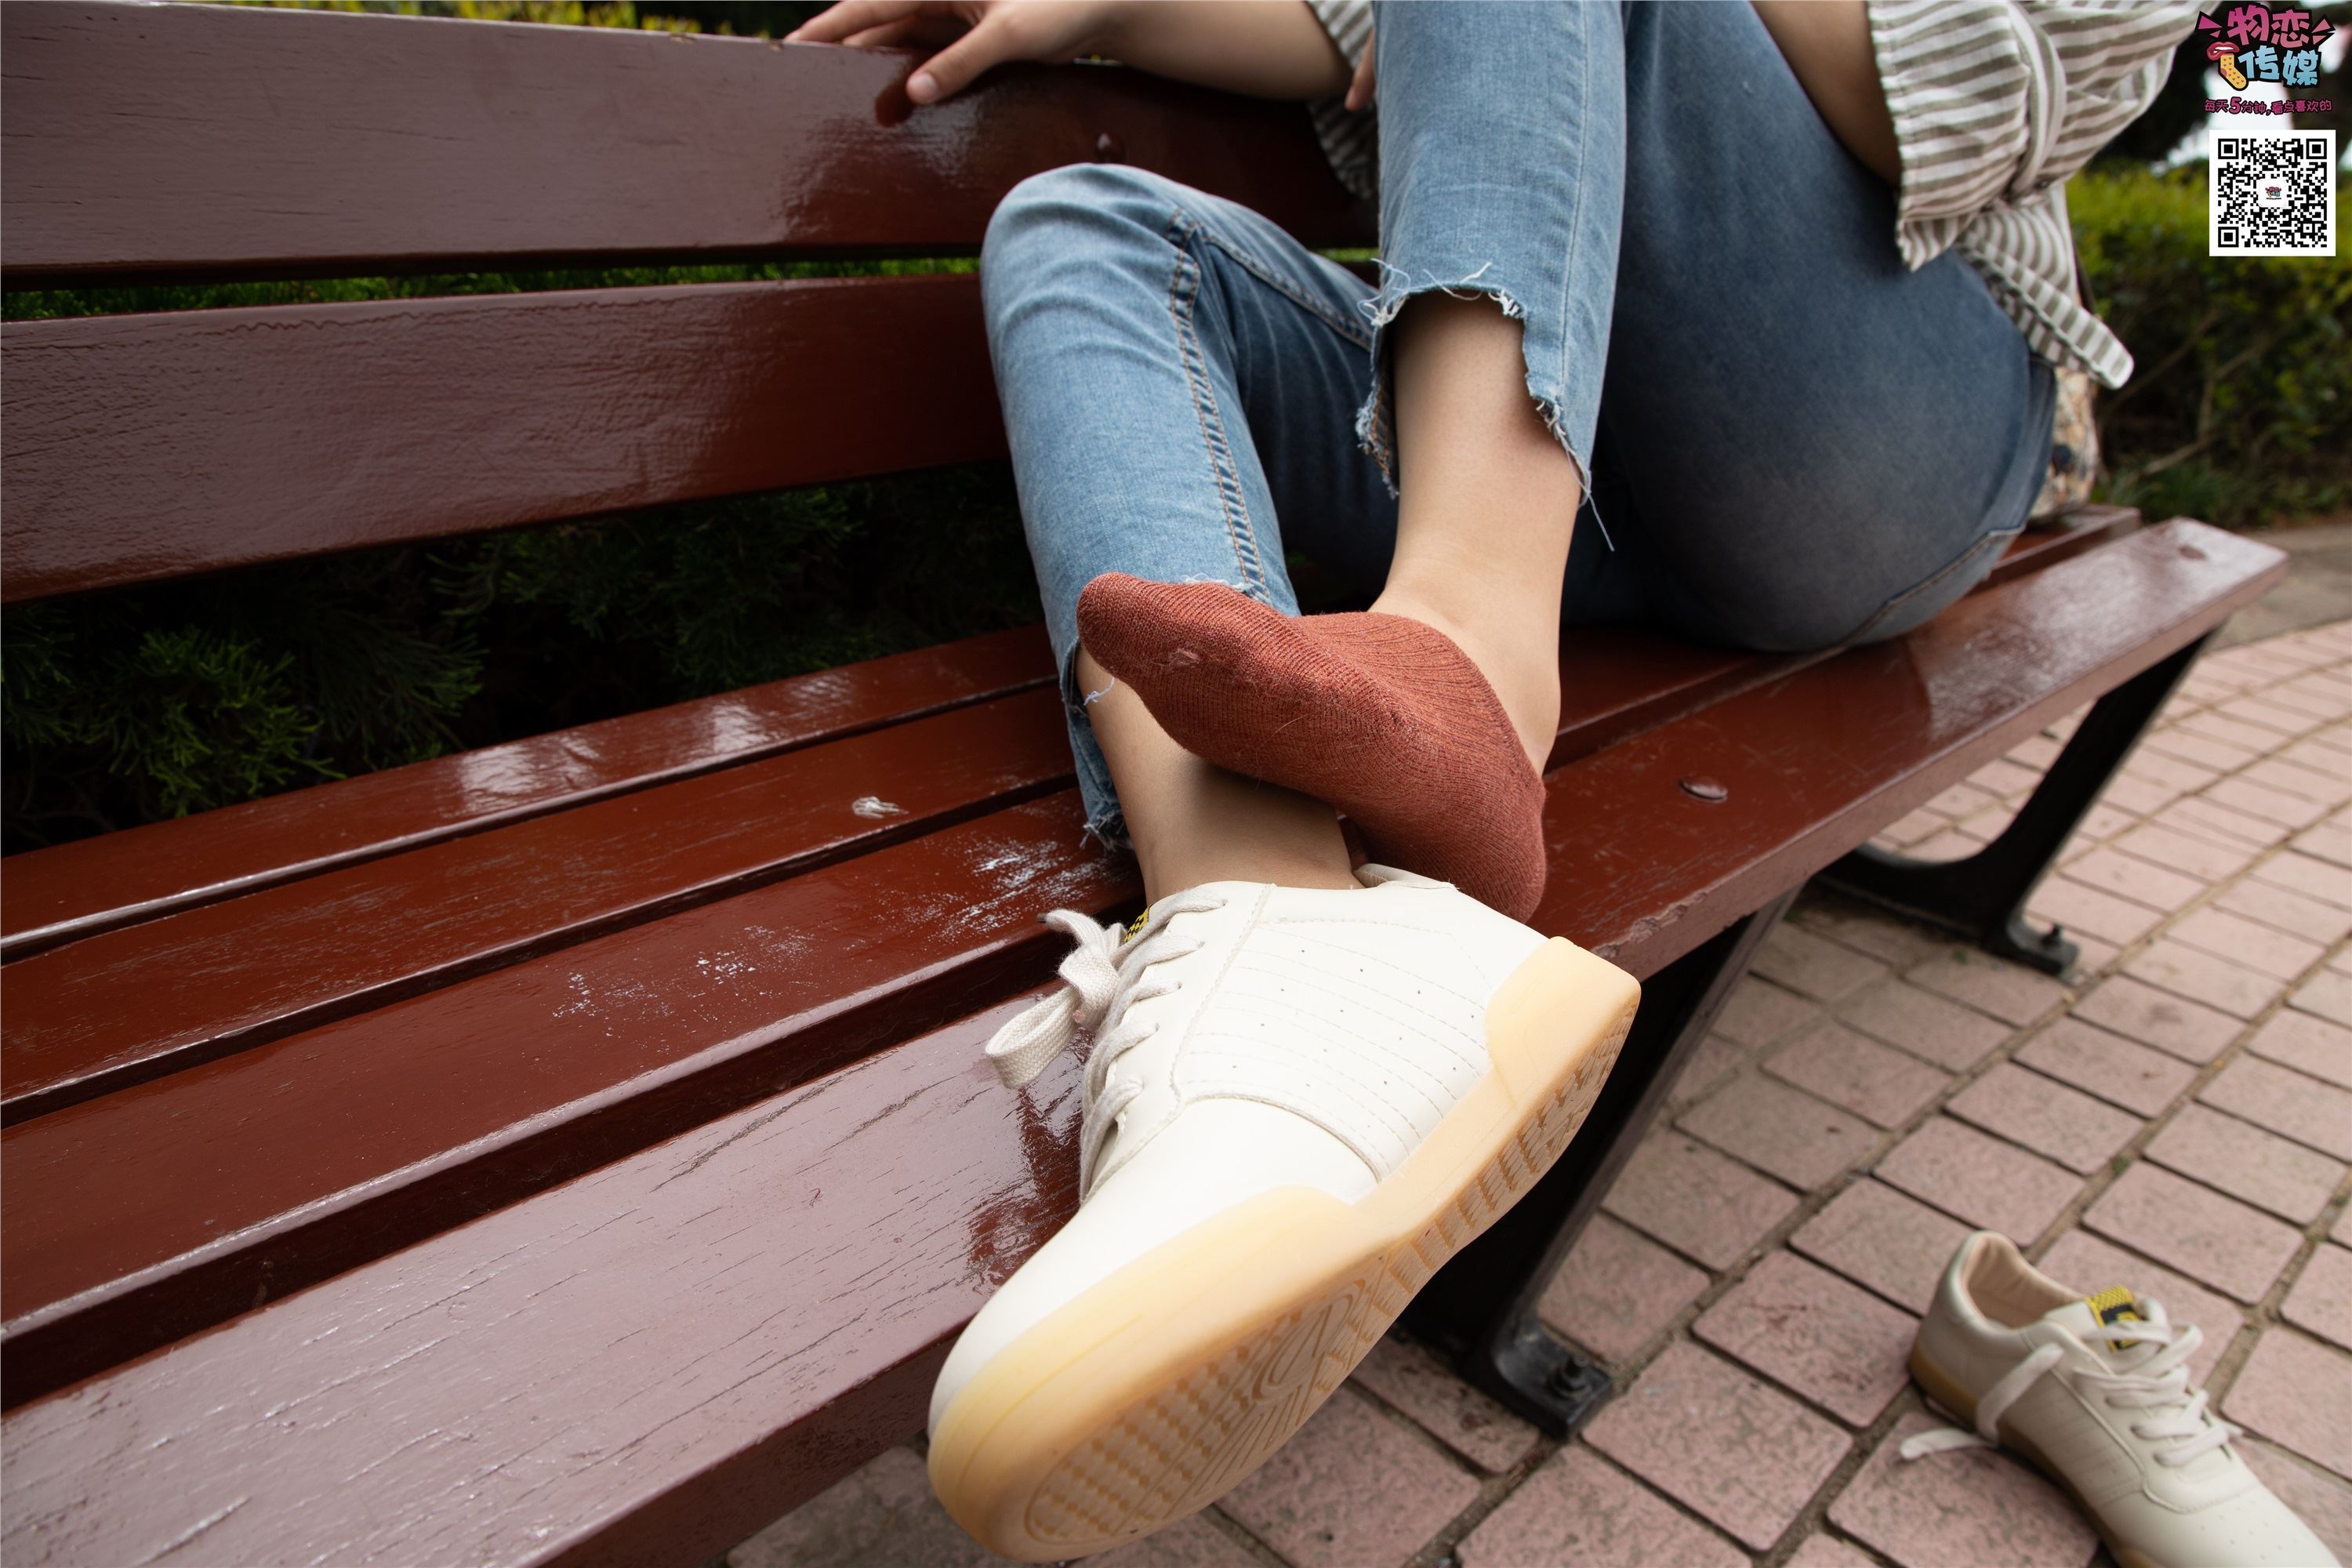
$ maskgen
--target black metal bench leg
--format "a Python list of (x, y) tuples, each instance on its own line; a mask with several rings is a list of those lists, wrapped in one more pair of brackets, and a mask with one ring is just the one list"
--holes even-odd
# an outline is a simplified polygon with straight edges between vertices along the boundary
[(1996, 838), (1972, 856), (1947, 862), (1927, 861), (1866, 846), (1847, 855), (1822, 874), (1822, 880), (1848, 893), (1972, 939), (1988, 951), (2057, 975), (2068, 972), (2080, 953), (2058, 926), (2040, 931), (2025, 918), (2024, 905), (2081, 821), (2204, 647), (2202, 638), (2110, 691), (2095, 703), (2014, 819)]
[(1669, 966), (1648, 983), (1628, 1040), (1585, 1125), (1554, 1166), (1510, 1211), (1429, 1281), (1403, 1319), (1411, 1331), (1453, 1352), (1462, 1376), (1555, 1436), (1570, 1435), (1597, 1408), (1611, 1388), (1607, 1373), (1556, 1339), (1539, 1323), (1535, 1308), (1554, 1273), (1666, 1100), (1668, 1092), (1746, 969), (1753, 951), (1796, 897), (1793, 892), (1742, 921)]

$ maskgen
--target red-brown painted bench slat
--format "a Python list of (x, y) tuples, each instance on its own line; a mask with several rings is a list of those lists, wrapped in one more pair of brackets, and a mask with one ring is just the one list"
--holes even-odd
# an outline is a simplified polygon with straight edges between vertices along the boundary
[[(2284, 558), (2271, 547), (2190, 520), (2174, 520), (1965, 598), (1906, 637), (1843, 653), (1703, 709), (1548, 776), (1547, 836), (1551, 874), (1535, 925), (1592, 946), (1644, 978), (1807, 879), (1868, 837), (1853, 825), (1891, 823), (2058, 717), (2194, 642), (2284, 576)], [(1708, 778), (1727, 792), (1721, 803), (1700, 801), (1678, 786), (1686, 778)], [(1625, 830), (1595, 831), (1599, 822), (1633, 816)], [(1713, 880), (1693, 879), (1696, 867), (1717, 868)]]
[[(646, 1563), (701, 1561), (920, 1425), (942, 1342), (1071, 1207), (1076, 1064), (1066, 1058), (1025, 1097), (1005, 1094), (979, 1056), (1002, 1008), (866, 1060), (242, 1319), (236, 1324), (8, 1417), (4, 1551), (13, 1563), (131, 1563), (188, 1538), (163, 1563), (235, 1564), (317, 1562)], [(259, 1430), (276, 1423), (305, 1458), (295, 1474)]]
[(1335, 184), (1297, 106), (1204, 92), (1120, 69), (1011, 69), (989, 89), (913, 115), (898, 85), (917, 57), (744, 39), (666, 37), (621, 30), (189, 6), (64, 3), (0, 8), (9, 88), (0, 110), (0, 153), (11, 173), (0, 200), (0, 256), (17, 288), (146, 276), (338, 274), (880, 251), (940, 254), (975, 247), (1001, 194), (1030, 172), (1111, 155), (1253, 205), (1317, 245), (1370, 244), (1370, 215)]
[[(1058, 697), (1038, 689), (405, 852), (89, 938), (9, 966), (5, 1110), (8, 1123), (409, 995), (939, 828), (1070, 784), (1072, 771)], [(155, 976), (178, 976), (171, 1009), (158, 1009), (150, 984)]]
[[(919, 1424), (924, 1390), (948, 1334), (1070, 1203), (1072, 1061), (1021, 1099), (998, 1089), (975, 1052), (1001, 1009), (921, 1038), (562, 1184), (7, 1416), (6, 1545), (31, 1562), (134, 1559), (182, 1537), (201, 1542), (191, 1561), (412, 1552), (471, 1560), (619, 1562), (648, 1551), (684, 1560), (724, 1546)], [(1811, 664), (1551, 773), (1547, 815), (1558, 868), (1541, 922), (1649, 975), (2032, 729), (2191, 642), (2281, 574), (2277, 552), (2195, 523), (2174, 521), (1978, 594), (1907, 637)], [(1721, 804), (1696, 801), (1676, 782), (1700, 771), (1728, 787)], [(565, 1386), (592, 1374), (606, 1396), (583, 1405)]]
[[(11, 433), (1, 590), (8, 603), (325, 552), (999, 457), (1004, 451), (973, 274), (705, 285), (224, 310), (11, 323), (0, 329), (0, 406)], [(922, 364), (920, 398), (886, 367)]]
[(880, 728), (1050, 683), (1053, 667), (1042, 627), (1025, 626), (777, 681), (278, 795), (8, 858), (0, 890), (0, 952), (13, 957), (72, 938), (495, 826)]
[[(0, 1375), (7, 1403), (413, 1241), (983, 1005), (1045, 976), (1066, 948), (1038, 922), (1054, 907), (1108, 908), (1138, 896), (1131, 868), (1084, 843), (1075, 791), (1065, 791), (923, 837), (128, 1087), (0, 1131), (0, 1215), (11, 1267), (0, 1276)], [(90, 1327), (51, 1331), (77, 1316)]]
[[(5, 1043), (5, 1081), (0, 1106), (9, 1122), (646, 919), (1066, 784), (1071, 769), (1054, 692), (1033, 687), (1027, 692), (431, 845), (146, 921), (22, 960), (7, 973), (14, 1023)], [(1571, 633), (1562, 658), (1567, 689), (1554, 765), (1600, 750), (1646, 725), (1808, 662), (1706, 649), (1633, 630)], [(136, 981), (156, 973), (192, 976), (171, 1012), (159, 1011)], [(896, 813), (861, 817), (855, 803), (886, 795)]]

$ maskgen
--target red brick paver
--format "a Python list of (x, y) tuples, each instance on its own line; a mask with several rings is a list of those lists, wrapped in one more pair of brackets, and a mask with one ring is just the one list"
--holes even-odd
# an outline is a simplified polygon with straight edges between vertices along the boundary
[(1864, 1121), (1769, 1078), (1750, 1072), (1733, 1079), (1703, 1101), (1682, 1113), (1676, 1123), (1682, 1130), (1801, 1189), (1819, 1185), (1853, 1165), (1873, 1146), (1878, 1133)]
[(1947, 1116), (1930, 1119), (1877, 1165), (1879, 1178), (1975, 1226), (1999, 1230), (2023, 1243), (2030, 1243), (2054, 1221), (2081, 1186), (2081, 1178), (2060, 1166)]
[(2193, 1069), (2170, 1056), (2137, 1045), (2118, 1036), (2071, 1017), (2060, 1020), (2029, 1042), (2017, 1053), (2016, 1061), (2146, 1117), (2159, 1112), (2186, 1089), (2195, 1076)]
[(2352, 1092), (2256, 1057), (2245, 1056), (2231, 1063), (2200, 1092), (2200, 1100), (2340, 1159), (2352, 1160)]
[(1886, 965), (1786, 921), (1773, 931), (1758, 950), (1753, 965), (1754, 973), (1795, 993), (1823, 1002), (1835, 1003), (1885, 975)]
[(2248, 1303), (2259, 1300), (2295, 1251), (2300, 1237), (2293, 1228), (2241, 1202), (2143, 1162), (2134, 1165), (2084, 1215), (2087, 1226)]
[(1636, 1152), (1604, 1203), (1608, 1212), (1709, 1268), (1726, 1268), (1799, 1205), (1797, 1195), (1724, 1155), (1676, 1132), (1652, 1134)]
[(1913, 970), (1908, 977), (1913, 983), (1964, 1003), (2013, 1026), (2030, 1023), (2069, 998), (2066, 987), (2046, 975), (1972, 950), (1952, 950), (1945, 956)]
[(1627, 1362), (1708, 1287), (1709, 1276), (1605, 1213), (1595, 1216), (1543, 1295), (1538, 1310), (1544, 1322), (1608, 1363)]
[(2345, 1164), (2231, 1117), (2192, 1103), (2171, 1119), (2147, 1147), (2147, 1158), (2170, 1169), (2196, 1178), (2299, 1226), (2318, 1216), (2346, 1173)]
[(1732, 1291), (1695, 1321), (1696, 1335), (1850, 1423), (1866, 1426), (1908, 1382), (1905, 1364), (1916, 1320), (1827, 1270), (1785, 1250), (1766, 1256)]
[(1914, 1311), (1925, 1311), (1937, 1280), (1969, 1228), (1875, 1180), (1864, 1180), (1846, 1189), (1790, 1237), (1791, 1247)]
[(1381, 1342), (1356, 1370), (1354, 1379), (1466, 1458), (1491, 1474), (1507, 1470), (1527, 1453), (1537, 1438), (1536, 1429), (1486, 1395), (1464, 1384), (1443, 1361), (1424, 1347), (1393, 1336)]
[(1925, 1415), (1911, 1415), (1897, 1422), (1830, 1510), (1830, 1521), (1906, 1568), (1982, 1568), (1986, 1564), (2034, 1563), (2076, 1567), (2088, 1562), (2097, 1543), (2096, 1533), (2063, 1495), (2016, 1459), (1986, 1450), (1957, 1450), (1906, 1463), (1895, 1453), (1906, 1437), (1942, 1423)]
[(1954, 1073), (1969, 1070), (2008, 1039), (2011, 1028), (1997, 1020), (1938, 994), (1895, 980), (1864, 992), (1840, 1005), (1839, 1022)]
[(1914, 1058), (1832, 1022), (1821, 1026), (1765, 1060), (1765, 1071), (1885, 1129), (1898, 1126), (1939, 1095), (1948, 1081), (1947, 1075)]
[(2282, 1307), (2284, 1318), (2344, 1348), (2352, 1351), (2352, 1251), (2331, 1243), (2316, 1248)]
[(2152, 984), (2242, 1019), (2253, 1019), (2283, 989), (2283, 982), (2182, 942), (2167, 939), (2157, 942), (2126, 964), (2127, 973)]
[(2042, 1075), (2005, 1062), (1997, 1064), (1953, 1099), (1948, 1109), (1963, 1120), (2042, 1154), (2081, 1174), (2101, 1170), (2144, 1126), (2142, 1120)]
[(2292, 1008), (2280, 1011), (2257, 1030), (2249, 1044), (2249, 1051), (2342, 1088), (2352, 1089), (2352, 1028)]
[(1650, 1568), (1656, 1564), (1686, 1564), (1693, 1568), (1745, 1568), (1748, 1556), (1582, 1447), (1567, 1448), (1546, 1464), (1462, 1542), (1457, 1556), (1464, 1568), (1553, 1568), (1566, 1563), (1597, 1568)]
[(1797, 1026), (1820, 1017), (1822, 1005), (1752, 975), (1736, 987), (1713, 1025), (1714, 1031), (1750, 1048), (1766, 1047), (1793, 1033)]
[(2126, 975), (2115, 975), (2087, 994), (2073, 1009), (2072, 1016), (2200, 1065), (2211, 1060), (2244, 1028), (2242, 1020)]
[(2352, 1406), (2352, 1361), (2288, 1327), (2264, 1334), (2231, 1389), (2223, 1405), (2228, 1417), (2328, 1468), (2338, 1476), (2352, 1480), (2352, 1425), (2344, 1415)]
[(1478, 1495), (1479, 1482), (1402, 1426), (1385, 1419), (1370, 1402), (1344, 1386), (1286, 1446), (1226, 1496), (1220, 1507), (1297, 1568), (1352, 1568), (1372, 1562), (1402, 1562)]
[(1591, 1422), (1585, 1436), (1593, 1447), (1759, 1552), (1771, 1546), (1847, 1451), (1850, 1440), (1826, 1419), (1696, 1345), (1685, 1342), (1671, 1347)]

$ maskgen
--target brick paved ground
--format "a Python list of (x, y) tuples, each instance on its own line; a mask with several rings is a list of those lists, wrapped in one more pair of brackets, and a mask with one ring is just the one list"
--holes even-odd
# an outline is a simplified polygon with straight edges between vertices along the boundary
[[(1547, 1320), (1612, 1368), (1620, 1392), (1575, 1442), (1555, 1445), (1460, 1384), (1415, 1345), (1391, 1338), (1287, 1448), (1206, 1516), (1100, 1562), (1120, 1568), (1724, 1564), (2078, 1565), (2105, 1560), (2088, 1525), (2052, 1488), (2006, 1455), (1962, 1451), (1898, 1467), (1892, 1449), (1931, 1419), (1903, 1368), (1916, 1313), (1967, 1228), (2003, 1228), (2054, 1275), (2088, 1291), (2127, 1282), (2206, 1331), (2199, 1368), (2257, 1468), (2348, 1562), (2352, 1534), (2352, 620), (2219, 652), (2200, 662), (2033, 902), (2082, 940), (2085, 960), (2064, 984), (1827, 897), (1809, 895), (1775, 935), (1544, 1302)], [(731, 1566), (985, 1563), (931, 1501), (916, 1450), (897, 1449), (729, 1554)], [(1887, 840), (1930, 857), (1966, 853), (1998, 832), (2068, 732), (2063, 721), (1892, 826)]]

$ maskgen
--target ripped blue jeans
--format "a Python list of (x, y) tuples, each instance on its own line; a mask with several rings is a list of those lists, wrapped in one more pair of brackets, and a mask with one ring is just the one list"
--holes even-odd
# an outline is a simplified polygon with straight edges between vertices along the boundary
[(1376, 19), (1382, 279), (1378, 290), (1245, 207), (1130, 167), (1074, 164), (1027, 179), (1006, 195), (986, 234), (982, 273), (990, 344), (1092, 832), (1116, 846), (1125, 826), (1075, 678), (1075, 602), (1087, 581), (1114, 569), (1159, 581), (1218, 581), (1296, 615), (1286, 552), (1297, 552), (1370, 595), (1381, 584), (1395, 538), (1379, 328), (1417, 292), (1487, 294), (1521, 324), (1528, 390), (1590, 486), (1563, 585), (1569, 624), (1648, 624), (1693, 639), (1776, 651), (1888, 638), (1920, 624), (1979, 581), (2025, 520), (2047, 467), (2053, 381), (1976, 272), (1955, 253), (1907, 272), (1895, 253), (1894, 193), (1836, 142), (1748, 5), (1455, 3), (1384, 5)]

